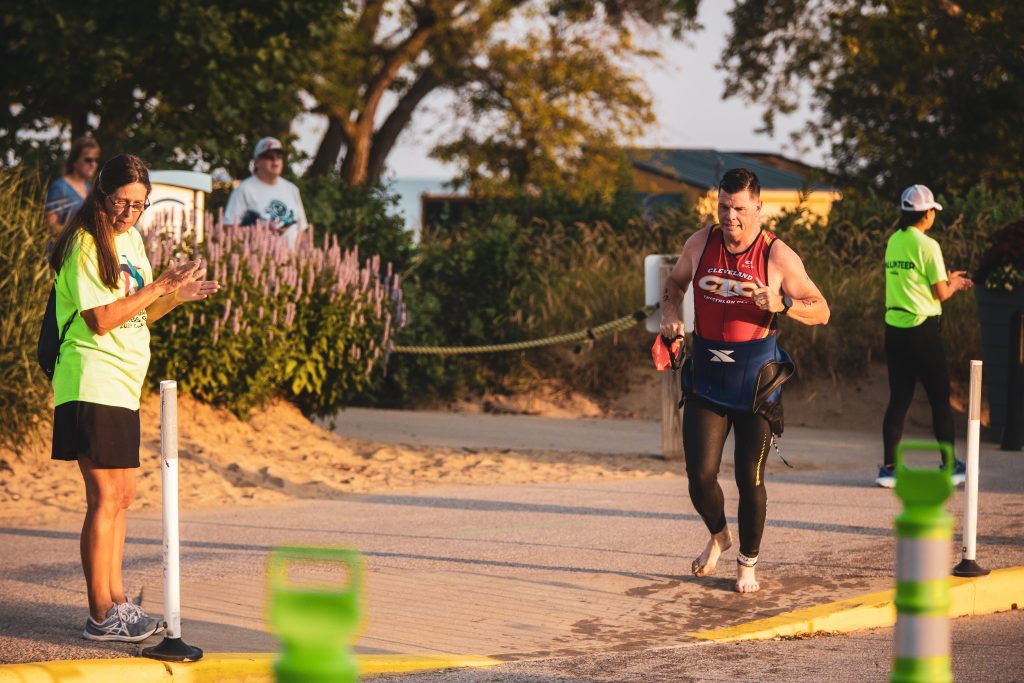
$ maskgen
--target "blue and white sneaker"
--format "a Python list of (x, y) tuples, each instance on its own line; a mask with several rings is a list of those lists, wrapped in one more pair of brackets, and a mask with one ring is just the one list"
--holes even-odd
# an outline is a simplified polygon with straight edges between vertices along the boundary
[(129, 603), (114, 604), (108, 611), (104, 620), (98, 623), (91, 616), (87, 618), (85, 627), (82, 637), (89, 640), (102, 641), (139, 642), (144, 640), (155, 633), (157, 627), (155, 618), (142, 618)]
[(896, 481), (894, 466), (887, 466), (883, 465), (879, 470), (878, 475), (875, 480), (877, 486), (885, 488), (894, 488)]
[(965, 483), (966, 477), (966, 466), (964, 462), (956, 458), (952, 476), (952, 482), (954, 486), (959, 486)]

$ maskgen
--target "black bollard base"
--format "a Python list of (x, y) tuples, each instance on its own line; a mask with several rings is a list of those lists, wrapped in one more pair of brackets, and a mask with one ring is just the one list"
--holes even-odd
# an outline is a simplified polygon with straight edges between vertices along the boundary
[(143, 649), (142, 656), (162, 661), (183, 662), (190, 662), (197, 661), (202, 658), (203, 652), (200, 648), (188, 645), (180, 638), (165, 638), (159, 645)]
[(954, 567), (953, 572), (953, 576), (964, 577), (978, 577), (988, 575), (990, 571), (979, 566), (975, 560), (963, 559), (959, 564)]

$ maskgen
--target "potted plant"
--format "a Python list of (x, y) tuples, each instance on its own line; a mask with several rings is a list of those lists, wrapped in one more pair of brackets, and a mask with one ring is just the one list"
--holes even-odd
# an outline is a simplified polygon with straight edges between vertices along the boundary
[(1010, 418), (1008, 414), (1009, 405), (1010, 351), (1011, 324), (1017, 312), (1024, 314), (1024, 218), (1005, 225), (989, 237), (989, 246), (974, 277), (982, 336), (985, 381), (989, 403), (990, 433), (993, 439), (1000, 440)]

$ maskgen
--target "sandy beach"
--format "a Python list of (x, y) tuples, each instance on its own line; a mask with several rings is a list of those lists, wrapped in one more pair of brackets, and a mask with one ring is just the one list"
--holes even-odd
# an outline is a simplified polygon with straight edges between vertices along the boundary
[[(436, 485), (482, 485), (580, 481), (677, 476), (683, 474), (683, 463), (638, 456), (399, 445), (358, 441), (340, 436), (313, 424), (291, 405), (280, 401), (252, 413), (246, 422), (225, 411), (179, 395), (180, 504), (183, 509), (282, 504), (292, 500), (339, 498), (348, 494), (429, 488)], [(20, 455), (0, 450), (0, 525), (41, 524), (62, 516), (80, 517), (84, 510), (84, 488), (75, 463), (50, 461), (48, 432)], [(469, 398), (445, 407), (453, 411), (538, 415), (563, 418), (586, 417), (660, 419), (656, 372), (639, 367), (628, 380), (629, 390), (601, 401), (546, 384), (529, 394)], [(875, 367), (860, 380), (835, 386), (829, 381), (794, 386), (787, 396), (786, 424), (872, 432), (879, 428), (886, 397), (884, 367)], [(159, 397), (153, 392), (143, 398), (141, 460), (135, 510), (158, 510), (161, 505), (159, 455)], [(908, 418), (908, 430), (928, 428), (931, 418), (923, 394), (919, 392)], [(962, 387), (954, 387), (953, 407), (962, 408)]]
[[(294, 407), (281, 401), (254, 413), (246, 423), (225, 411), (179, 396), (180, 503), (183, 509), (284, 503), (293, 499), (332, 499), (348, 494), (422, 488), (438, 484), (502, 484), (599, 480), (611, 478), (663, 477), (681, 473), (683, 464), (648, 458), (568, 453), (522, 452), (402, 446), (352, 441), (313, 425)], [(49, 460), (49, 439), (44, 438), (21, 456), (0, 452), (7, 467), (0, 470), (0, 524), (43, 523), (63, 515), (80, 516), (84, 509), (84, 491), (76, 463)], [(133, 510), (159, 509), (160, 503), (159, 399), (155, 394), (145, 397), (141, 409), (142, 441), (137, 495)]]

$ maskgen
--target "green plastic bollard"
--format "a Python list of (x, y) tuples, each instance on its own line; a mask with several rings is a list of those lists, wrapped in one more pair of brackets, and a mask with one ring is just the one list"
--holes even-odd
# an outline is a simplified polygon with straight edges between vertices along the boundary
[[(354, 683), (358, 680), (358, 667), (350, 648), (360, 621), (359, 592), (363, 570), (361, 556), (354, 550), (338, 548), (280, 547), (272, 551), (268, 564), (268, 574), (270, 594), (268, 616), (272, 629), (282, 644), (282, 653), (273, 665), (278, 683)], [(289, 581), (288, 567), (293, 562), (334, 563), (345, 565), (347, 573), (347, 586), (296, 586)]]
[[(951, 683), (953, 679), (951, 665), (951, 639), (948, 615), (950, 606), (949, 573), (953, 519), (943, 506), (954, 489), (952, 479), (954, 458), (952, 444), (920, 441), (902, 441), (897, 448), (895, 458), (896, 485), (895, 492), (904, 505), (904, 511), (896, 517), (897, 547), (895, 604), (897, 617), (894, 639), (894, 658), (890, 681), (894, 683)], [(945, 465), (939, 469), (908, 469), (903, 455), (905, 451), (941, 452)]]

